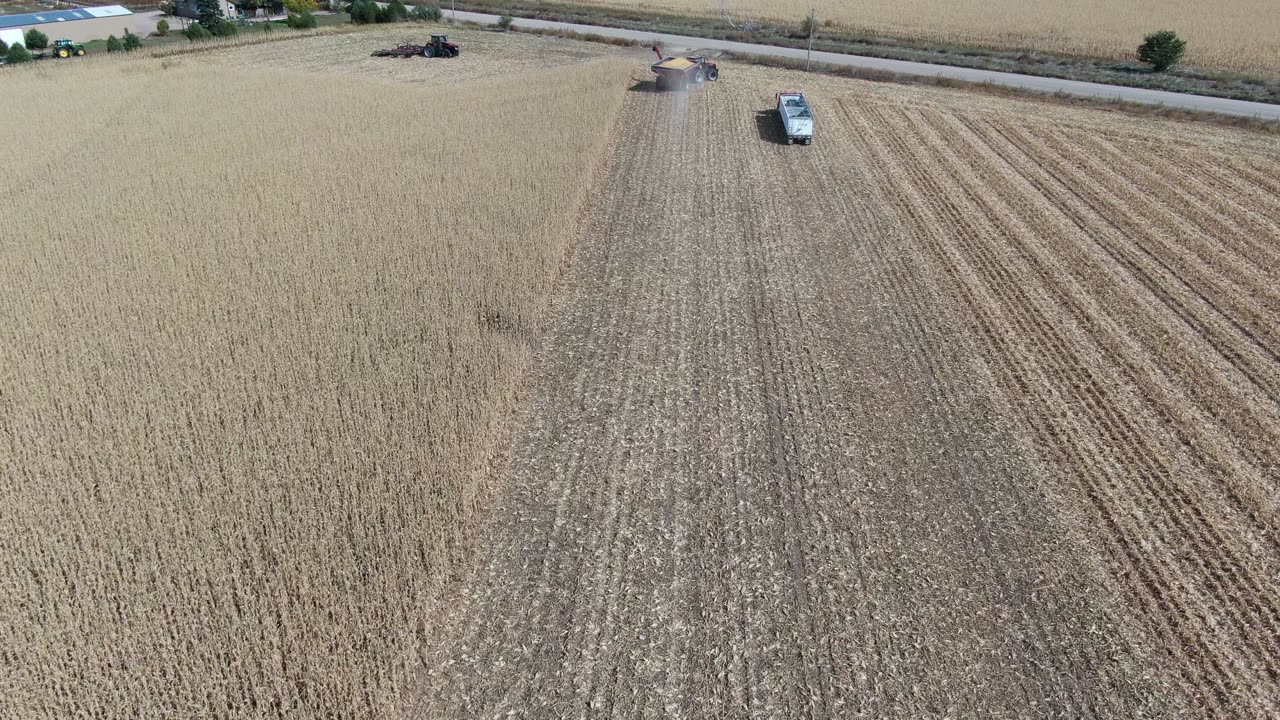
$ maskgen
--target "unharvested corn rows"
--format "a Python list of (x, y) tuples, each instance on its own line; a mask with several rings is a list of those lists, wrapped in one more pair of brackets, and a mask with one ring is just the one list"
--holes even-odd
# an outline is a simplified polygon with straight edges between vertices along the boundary
[(76, 108), (76, 112), (7, 113), (0, 123), (0, 167), (23, 180), (0, 195), (6, 235), (0, 250), (0, 546), (0, 713), (1, 717), (391, 717), (430, 609), (465, 554), (493, 457), (506, 443), (507, 414), (590, 179), (620, 105), (626, 70), (600, 63), (549, 74), (484, 80), (438, 92), (330, 78), (203, 69), (196, 57), (33, 70), (6, 78), (6, 93), (18, 107)]

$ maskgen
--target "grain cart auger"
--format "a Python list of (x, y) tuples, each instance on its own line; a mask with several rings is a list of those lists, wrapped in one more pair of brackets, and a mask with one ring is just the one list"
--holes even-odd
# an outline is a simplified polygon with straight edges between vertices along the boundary
[(669, 89), (678, 90), (686, 89), (691, 85), (699, 85), (706, 81), (716, 81), (719, 76), (718, 65), (702, 56), (682, 57), (663, 57), (660, 47), (654, 46), (653, 50), (660, 59), (650, 67), (657, 77), (657, 89), (661, 91)]
[(371, 57), (395, 57), (406, 58), (418, 56), (430, 58), (437, 57), (451, 58), (458, 57), (460, 53), (460, 46), (455, 42), (450, 42), (445, 35), (432, 35), (429, 43), (424, 45), (404, 43), (392, 49), (377, 50), (371, 53)]

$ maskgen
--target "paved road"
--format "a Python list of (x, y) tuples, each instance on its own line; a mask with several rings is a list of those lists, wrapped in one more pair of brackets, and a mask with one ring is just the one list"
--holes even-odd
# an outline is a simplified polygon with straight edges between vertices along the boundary
[[(1280, 105), (1211, 97), (959, 67), (814, 51), (811, 58), (817, 63), (864, 68), (917, 76), (936, 76), (979, 83), (987, 83), (1046, 93), (1062, 92), (1074, 96), (1104, 99), (1119, 99), (1127, 102), (1280, 121)], [(668, 46), (708, 49), (794, 59), (804, 59), (806, 52), (800, 49), (570, 23), (518, 18), (512, 24), (520, 28), (564, 30), (646, 42), (655, 41)], [(457, 20), (495, 25), (499, 16), (461, 11), (456, 13)]]

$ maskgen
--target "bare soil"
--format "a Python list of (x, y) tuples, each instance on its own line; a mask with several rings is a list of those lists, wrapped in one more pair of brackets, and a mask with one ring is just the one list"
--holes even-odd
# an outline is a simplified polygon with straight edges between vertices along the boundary
[[(1260, 717), (1277, 712), (1276, 457), (1275, 259), (1280, 205), (1268, 167), (1276, 147), (1244, 135), (939, 92), (916, 92), (735, 67), (722, 82), (688, 95), (652, 93), (646, 81), (632, 87), (605, 183), (581, 232), (570, 293), (541, 352), (514, 465), (495, 509), (484, 558), (424, 653), (424, 676), (410, 714), (424, 718), (525, 717)], [(819, 138), (812, 148), (784, 146), (771, 111), (773, 90), (804, 82), (818, 110)]]

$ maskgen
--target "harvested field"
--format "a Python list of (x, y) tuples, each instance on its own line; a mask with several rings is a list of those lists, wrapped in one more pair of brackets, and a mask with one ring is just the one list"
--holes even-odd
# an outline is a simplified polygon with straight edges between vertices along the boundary
[[(888, 87), (733, 66), (720, 82), (688, 96), (653, 94), (640, 82), (629, 95), (608, 178), (580, 239), (570, 295), (543, 350), (509, 485), (499, 497), (484, 559), (425, 658), (415, 717), (1024, 717), (1267, 717), (1280, 712), (1276, 521), (1277, 386), (1275, 281), (1280, 202), (1272, 175), (1280, 150), (1268, 137), (935, 90)], [(770, 93), (781, 87), (805, 87), (816, 107), (820, 137), (811, 149), (781, 145)]]
[[(412, 38), (384, 28), (143, 60), (111, 58), (6, 71), (6, 95), (22, 106), (79, 107), (82, 112), (0, 117), (0, 165), (28, 178), (0, 196), (10, 232), (0, 251), (0, 553), (0, 717), (822, 718), (1251, 718), (1280, 716), (1280, 504), (1279, 145), (1272, 136), (932, 88), (884, 85), (725, 63), (723, 79), (692, 94), (655, 94), (644, 68), (598, 59), (615, 49), (541, 37), (462, 32), (463, 62), (368, 58), (370, 50)], [(818, 117), (814, 147), (785, 147), (771, 108), (780, 87), (804, 88)]]
[(0, 164), (15, 181), (0, 196), (6, 232), (0, 249), (0, 608), (0, 718), (393, 718), (423, 624), (460, 566), (489, 490), (490, 462), (503, 463), (509, 443), (511, 408), (596, 166), (617, 116), (628, 69), (604, 62), (428, 90), (342, 78), (210, 68), (201, 55), (156, 60), (110, 60), (5, 71), (5, 93), (20, 107), (76, 107), (76, 113), (6, 114), (0, 121)]

